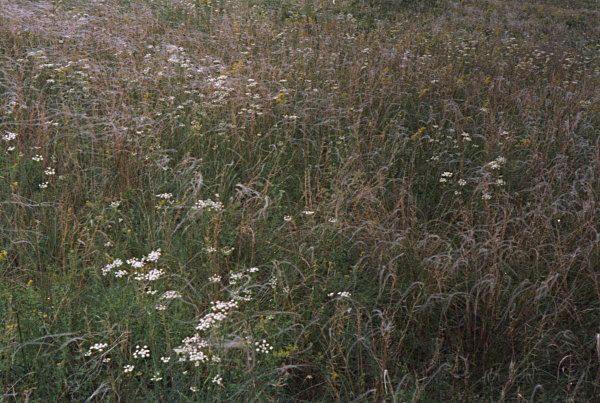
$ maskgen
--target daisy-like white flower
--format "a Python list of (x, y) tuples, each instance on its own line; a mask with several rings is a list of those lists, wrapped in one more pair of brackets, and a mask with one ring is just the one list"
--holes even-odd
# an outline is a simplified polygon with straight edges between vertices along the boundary
[(147, 344), (142, 347), (138, 345), (136, 345), (136, 349), (133, 354), (134, 358), (140, 359), (147, 358), (150, 356), (150, 349), (149, 351)]
[(123, 372), (126, 373), (130, 373), (134, 370), (135, 366), (133, 365), (125, 365), (123, 368)]

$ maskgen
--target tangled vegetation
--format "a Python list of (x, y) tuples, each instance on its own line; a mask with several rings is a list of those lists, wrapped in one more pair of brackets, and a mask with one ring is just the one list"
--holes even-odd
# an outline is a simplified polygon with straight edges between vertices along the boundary
[(364, 0), (0, 0), (0, 381), (2, 401), (522, 401), (592, 401), (600, 395), (600, 254), (599, 242), (600, 142), (599, 138), (600, 12), (595, 1), (440, 0), (418, 1)]

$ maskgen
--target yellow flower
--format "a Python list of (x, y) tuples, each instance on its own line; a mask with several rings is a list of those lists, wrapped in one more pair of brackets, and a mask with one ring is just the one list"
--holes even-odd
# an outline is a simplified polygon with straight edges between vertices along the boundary
[(281, 91), (281, 93), (280, 91), (274, 99), (277, 104), (282, 104), (286, 102), (286, 96), (285, 92)]
[(421, 127), (412, 135), (411, 139), (415, 141), (420, 139), (423, 135), (425, 133), (426, 129), (425, 127)]
[(244, 66), (244, 62), (243, 60), (239, 60), (233, 64), (230, 69), (230, 73), (233, 74), (235, 74), (241, 71)]

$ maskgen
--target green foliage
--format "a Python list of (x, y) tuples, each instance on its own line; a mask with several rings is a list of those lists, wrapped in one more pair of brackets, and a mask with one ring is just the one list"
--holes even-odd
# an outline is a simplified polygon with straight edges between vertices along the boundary
[(595, 15), (586, 2), (524, 2), (343, 0), (285, 1), (254, 0), (132, 1), (112, 0), (104, 2), (64, 1), (51, 3), (15, 2), (0, 5), (0, 255), (0, 383), (4, 400), (283, 401), (398, 401), (593, 400), (598, 394), (599, 261), (598, 221), (597, 48), (593, 39)]

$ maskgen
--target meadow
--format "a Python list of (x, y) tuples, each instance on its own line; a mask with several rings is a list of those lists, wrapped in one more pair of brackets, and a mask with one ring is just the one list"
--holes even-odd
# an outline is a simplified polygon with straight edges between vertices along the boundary
[(0, 401), (375, 401), (380, 402), (487, 401), (596, 401), (600, 395), (600, 29), (600, 8), (594, 0), (0, 0)]

